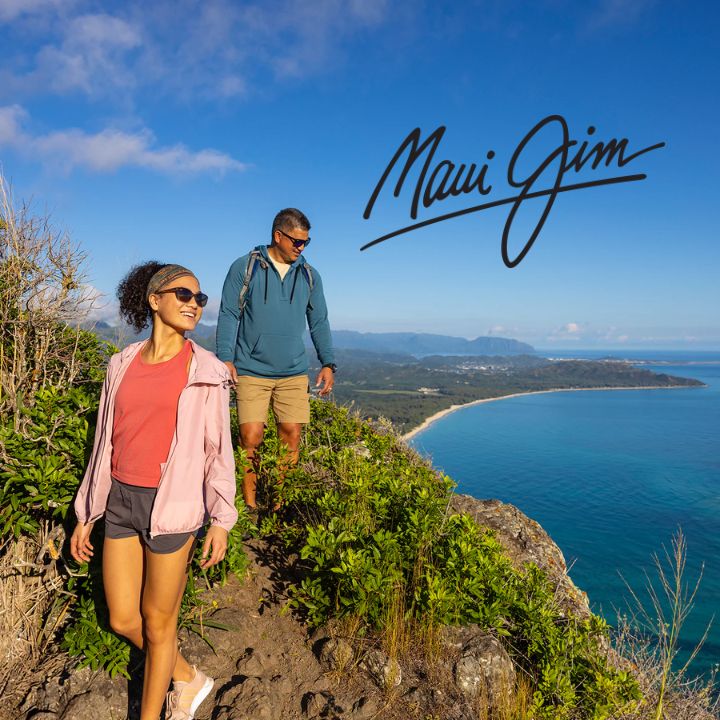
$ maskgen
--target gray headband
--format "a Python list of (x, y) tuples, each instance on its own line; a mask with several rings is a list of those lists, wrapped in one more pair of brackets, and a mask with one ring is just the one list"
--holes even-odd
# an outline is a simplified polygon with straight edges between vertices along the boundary
[(190, 276), (197, 279), (193, 272), (183, 266), (175, 264), (170, 264), (163, 267), (152, 276), (148, 284), (146, 294), (148, 300), (150, 295), (155, 293), (168, 283), (182, 276)]

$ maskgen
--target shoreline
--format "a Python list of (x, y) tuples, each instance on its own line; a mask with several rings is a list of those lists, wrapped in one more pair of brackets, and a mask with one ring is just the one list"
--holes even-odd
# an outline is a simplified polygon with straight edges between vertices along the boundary
[(527, 391), (480, 399), (466, 403), (458, 404), (437, 412), (427, 418), (420, 424), (400, 437), (405, 443), (443, 417), (461, 409), (484, 403), (529, 395), (559, 392), (592, 391), (646, 390), (651, 389), (687, 389), (694, 386), (675, 385), (673, 386), (643, 386), (621, 387), (598, 387), (576, 388), (558, 388), (543, 390)]

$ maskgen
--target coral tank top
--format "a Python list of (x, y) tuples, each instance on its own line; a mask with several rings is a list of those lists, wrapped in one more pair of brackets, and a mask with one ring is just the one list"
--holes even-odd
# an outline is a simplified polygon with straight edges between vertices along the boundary
[(161, 476), (161, 464), (166, 462), (176, 427), (179, 397), (187, 382), (189, 361), (192, 351), (191, 343), (187, 339), (180, 352), (169, 360), (154, 364), (145, 363), (138, 352), (124, 376), (116, 394), (113, 423), (111, 470), (112, 476), (123, 483), (145, 487), (157, 487)]

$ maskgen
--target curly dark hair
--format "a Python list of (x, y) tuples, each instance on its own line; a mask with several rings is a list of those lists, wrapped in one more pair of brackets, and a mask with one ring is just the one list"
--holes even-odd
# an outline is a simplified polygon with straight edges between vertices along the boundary
[(138, 333), (147, 327), (152, 316), (152, 312), (146, 296), (148, 284), (153, 275), (168, 264), (153, 260), (134, 266), (130, 270), (120, 282), (117, 288), (120, 314)]

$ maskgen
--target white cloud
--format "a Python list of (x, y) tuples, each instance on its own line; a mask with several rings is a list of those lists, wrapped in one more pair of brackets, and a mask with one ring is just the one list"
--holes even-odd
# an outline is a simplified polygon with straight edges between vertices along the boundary
[(0, 146), (7, 144), (10, 145), (14, 142), (16, 137), (20, 134), (20, 123), (26, 116), (25, 112), (19, 105), (12, 105), (14, 106), (0, 107)]
[(189, 174), (209, 172), (243, 171), (247, 166), (227, 155), (211, 148), (193, 152), (181, 144), (164, 147), (157, 147), (153, 134), (146, 129), (131, 133), (109, 128), (93, 134), (74, 128), (52, 132), (42, 135), (33, 135), (22, 128), (29, 115), (18, 105), (0, 107), (0, 146), (9, 146), (19, 152), (44, 162), (61, 167), (67, 171), (79, 167), (98, 172), (111, 172), (124, 167), (138, 167), (170, 174)]
[[(269, 0), (252, 3), (223, 0), (158, 0), (153, 3), (127, 2), (111, 13), (77, 14), (71, 4), (67, 7), (52, 0), (0, 0), (0, 19), (16, 20), (24, 13), (23, 2), (38, 10), (53, 6), (63, 7), (51, 23), (37, 22), (23, 29), (23, 43), (14, 53), (11, 41), (5, 45), (0, 81), (0, 96), (13, 97), (51, 92), (60, 95), (76, 93), (128, 103), (143, 89), (195, 100), (199, 97), (226, 99), (244, 96), (254, 88), (264, 92), (271, 80), (305, 77), (336, 68), (345, 55), (348, 39), (379, 26), (388, 18), (388, 0), (313, 0)], [(36, 50), (27, 52), (28, 39)]]
[(66, 91), (79, 90), (91, 95), (100, 90), (105, 93), (115, 87), (129, 87), (135, 84), (135, 78), (127, 64), (127, 54), (141, 45), (141, 31), (122, 19), (103, 14), (78, 16), (68, 23), (62, 44), (58, 47), (51, 45), (45, 46), (38, 53), (35, 80), (47, 85), (53, 90), (61, 93)]
[(553, 330), (543, 339), (547, 342), (562, 342), (567, 341), (576, 342), (580, 340), (586, 340), (590, 334), (588, 328), (585, 324), (574, 322), (569, 322)]
[(211, 324), (217, 322), (219, 312), (220, 298), (214, 297), (209, 299), (209, 300), (203, 311), (201, 322)]
[(601, 344), (625, 344), (632, 338), (626, 331), (622, 331), (614, 326), (594, 327), (588, 323), (569, 322), (550, 332), (544, 339), (551, 342), (562, 342), (566, 341), (574, 343), (581, 342), (594, 345)]
[(93, 286), (86, 283), (83, 289), (83, 295), (89, 299), (90, 307), (86, 321), (94, 323), (103, 321), (113, 325), (117, 324), (119, 319), (118, 306), (118, 302)]
[(59, 8), (64, 0), (0, 0), (0, 22), (10, 22), (23, 15), (29, 15), (48, 10)]

